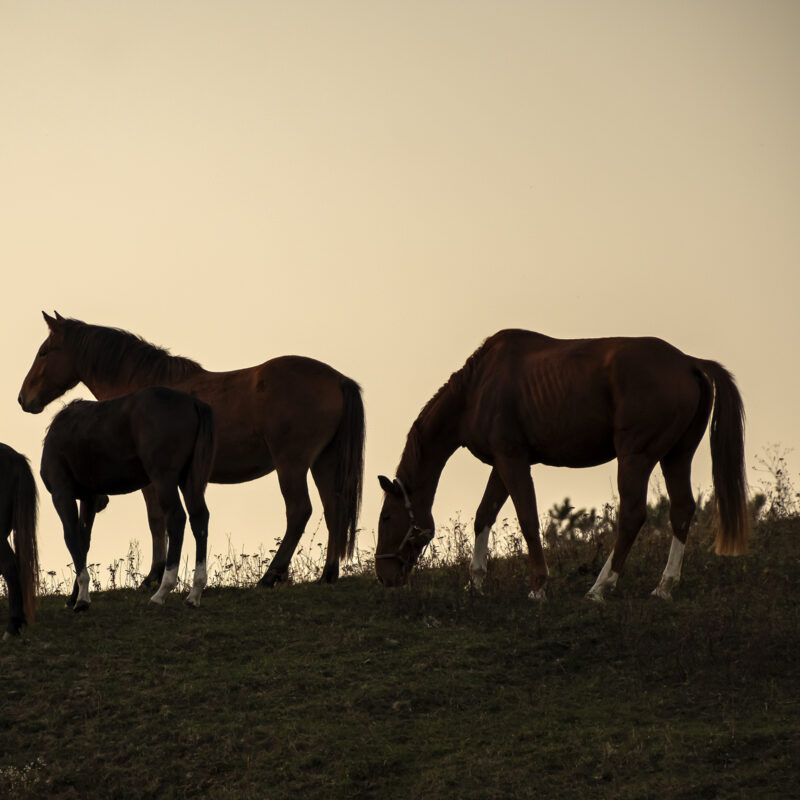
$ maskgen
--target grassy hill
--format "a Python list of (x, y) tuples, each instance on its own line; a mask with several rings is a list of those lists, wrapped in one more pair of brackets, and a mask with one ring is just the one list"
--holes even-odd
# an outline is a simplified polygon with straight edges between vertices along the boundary
[(527, 601), (518, 533), (506, 525), (504, 556), (491, 562), (484, 595), (466, 592), (465, 536), (460, 526), (437, 539), (440, 548), (404, 590), (379, 587), (366, 567), (332, 587), (302, 583), (267, 591), (250, 588), (210, 588), (199, 611), (185, 608), (177, 595), (163, 609), (148, 606), (147, 595), (131, 589), (97, 592), (87, 614), (67, 611), (60, 596), (45, 596), (37, 625), (0, 649), (0, 797), (419, 798), (784, 798), (797, 795), (800, 785), (800, 519), (792, 514), (759, 523), (748, 556), (729, 560), (710, 555), (702, 517), (687, 546), (683, 578), (671, 603), (649, 598), (666, 560), (670, 535), (661, 532), (656, 504), (652, 522), (636, 543), (616, 592), (603, 607), (582, 599), (610, 547), (610, 519), (591, 518), (589, 534), (568, 507), (551, 513), (549, 602), (539, 605)]

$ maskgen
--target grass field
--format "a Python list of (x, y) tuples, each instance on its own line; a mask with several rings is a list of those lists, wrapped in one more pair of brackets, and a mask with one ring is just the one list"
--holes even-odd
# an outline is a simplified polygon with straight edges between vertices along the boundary
[(703, 516), (690, 537), (681, 582), (671, 603), (648, 597), (664, 566), (669, 545), (656, 504), (615, 592), (603, 607), (582, 599), (610, 547), (610, 520), (551, 513), (549, 601), (541, 605), (527, 601), (518, 533), (509, 525), (498, 533), (504, 555), (491, 561), (484, 594), (467, 593), (466, 537), (459, 525), (438, 537), (439, 547), (406, 589), (388, 590), (376, 584), (367, 564), (332, 587), (303, 582), (270, 590), (224, 587), (208, 589), (199, 610), (186, 609), (176, 594), (162, 609), (148, 605), (147, 595), (131, 588), (95, 593), (90, 611), (75, 615), (57, 594), (44, 597), (37, 625), (0, 649), (0, 796), (12, 798), (160, 797), (267, 798), (786, 798), (800, 795), (800, 518), (793, 514), (764, 519), (756, 528), (748, 556), (726, 560), (710, 554)]

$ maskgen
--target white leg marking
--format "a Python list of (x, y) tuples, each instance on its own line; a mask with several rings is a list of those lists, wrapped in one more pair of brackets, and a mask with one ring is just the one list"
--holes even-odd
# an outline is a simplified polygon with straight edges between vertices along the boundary
[(680, 579), (682, 562), (685, 549), (685, 544), (681, 542), (677, 537), (673, 536), (667, 563), (657, 588), (653, 590), (652, 595), (664, 599), (671, 599), (671, 594), (672, 590), (678, 583)]
[(586, 597), (596, 602), (602, 603), (605, 599), (604, 595), (606, 590), (615, 588), (619, 575), (611, 569), (611, 565), (613, 557), (613, 550), (600, 572), (592, 588), (587, 592)]
[(150, 598), (150, 602), (160, 605), (164, 604), (166, 596), (174, 589), (177, 584), (177, 578), (178, 568), (176, 567), (170, 570), (165, 570), (160, 587), (154, 595)]
[(488, 546), (491, 527), (487, 526), (476, 536), (473, 557), (469, 568), (471, 585), (476, 591), (480, 591), (487, 573)]
[(204, 561), (196, 563), (194, 572), (193, 585), (185, 601), (188, 606), (199, 607), (201, 594), (207, 583), (206, 563)]
[(89, 589), (90, 580), (88, 571), (85, 567), (77, 577), (78, 593), (76, 600), (76, 608), (85, 608), (90, 604)]

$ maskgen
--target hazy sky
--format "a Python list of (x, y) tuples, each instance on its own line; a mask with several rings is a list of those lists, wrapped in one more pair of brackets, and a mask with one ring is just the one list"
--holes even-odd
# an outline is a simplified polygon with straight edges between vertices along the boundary
[[(40, 310), (124, 328), (216, 370), (245, 367), (287, 352), (318, 357), (362, 383), (368, 419), (362, 546), (372, 547), (381, 497), (376, 473), (394, 474), (409, 426), (426, 400), (487, 336), (504, 327), (524, 327), (557, 336), (657, 335), (691, 354), (720, 361), (737, 376), (748, 413), (748, 464), (773, 443), (797, 449), (800, 220), (800, 6), (793, 0), (658, 2), (286, 1), (72, 2), (0, 0), (0, 258), (3, 281), (0, 439), (28, 455), (38, 476), (42, 437), (61, 400), (34, 417), (17, 407), (18, 390), (46, 330)], [(283, 532), (284, 508), (274, 474), (251, 484), (210, 488), (211, 550), (270, 548)], [(148, 565), (151, 545), (139, 494), (115, 499), (97, 522), (90, 560), (106, 564), (138, 537)], [(612, 498), (614, 465), (586, 471), (533, 468), (541, 513), (567, 495), (580, 506), (598, 505)], [(445, 469), (434, 511), (440, 525), (458, 511), (472, 517), (489, 470), (461, 450)], [(44, 567), (60, 570), (69, 562), (59, 523), (41, 483), (40, 545)], [(693, 484), (705, 490), (712, 483), (707, 438), (694, 461)], [(797, 450), (788, 457), (795, 481), (800, 470)], [(322, 514), (315, 489), (312, 530)], [(82, 386), (66, 397), (90, 395)]]

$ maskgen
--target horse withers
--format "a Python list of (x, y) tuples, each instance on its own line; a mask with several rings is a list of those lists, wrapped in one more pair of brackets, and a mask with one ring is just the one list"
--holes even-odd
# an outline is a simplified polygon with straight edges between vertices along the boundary
[[(37, 603), (39, 572), (36, 532), (38, 496), (34, 478), (26, 457), (4, 444), (0, 443), (0, 572), (6, 581), (9, 603), (9, 620), (4, 639), (19, 635), (21, 627), (34, 621)], [(8, 539), (13, 529), (14, 549), (9, 545)]]
[(204, 496), (214, 458), (215, 442), (213, 413), (210, 407), (189, 394), (162, 387), (149, 387), (116, 399), (105, 401), (74, 400), (54, 417), (44, 440), (41, 468), (41, 476), (63, 525), (65, 540), (76, 570), (76, 584), (70, 602), (77, 612), (89, 607), (87, 557), (95, 515), (107, 502), (106, 495), (126, 494), (150, 486), (167, 521), (168, 545), (165, 570), (158, 590), (150, 600), (163, 605), (166, 596), (176, 585), (186, 519), (178, 491), (182, 493), (196, 543), (196, 558), (193, 585), (186, 599), (187, 605), (198, 606), (206, 581), (206, 558), (209, 515)]
[(746, 550), (749, 524), (744, 459), (744, 415), (741, 397), (732, 376), (719, 363), (689, 356), (658, 338), (616, 338), (561, 340), (525, 330), (503, 330), (486, 340), (423, 408), (411, 428), (394, 480), (378, 477), (386, 495), (380, 515), (375, 563), (378, 577), (386, 585), (402, 584), (435, 530), (431, 510), (441, 471), (456, 448), (463, 447), (492, 468), (475, 520), (475, 549), (470, 571), (473, 585), (479, 587), (485, 575), (490, 531), (504, 502), (511, 497), (529, 552), (532, 599), (543, 599), (548, 571), (540, 538), (539, 521), (530, 466), (539, 463), (553, 466), (588, 467), (618, 459), (619, 529), (613, 550), (587, 596), (598, 602), (615, 586), (626, 557), (646, 517), (648, 479), (656, 464), (660, 464), (669, 498), (673, 536), (668, 561), (654, 595), (667, 599), (680, 577), (685, 541), (695, 509), (690, 477), (691, 461), (711, 417), (710, 439), (713, 481), (719, 519), (716, 552), (732, 556)]

